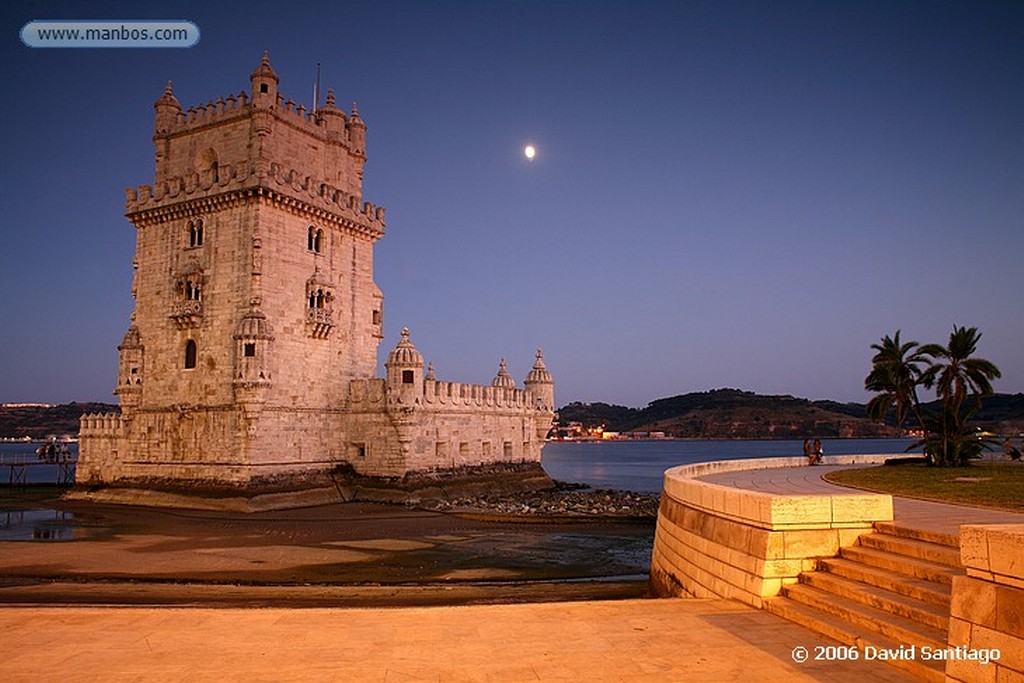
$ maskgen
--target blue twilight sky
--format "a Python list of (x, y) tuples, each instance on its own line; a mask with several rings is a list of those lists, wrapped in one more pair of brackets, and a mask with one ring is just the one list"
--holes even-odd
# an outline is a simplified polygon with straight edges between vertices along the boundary
[[(113, 400), (118, 344), (129, 322), (134, 230), (123, 217), (124, 189), (153, 181), (152, 105), (170, 78), (184, 107), (242, 91), (266, 48), (286, 96), (309, 105), (316, 63), (346, 109), (354, 98), (369, 128), (364, 197), (387, 207), (388, 234), (376, 247), (376, 278), (385, 295), (384, 359), (405, 325), (441, 379), (489, 383), (503, 355), (520, 383), (539, 345), (556, 380), (556, 401), (604, 401), (641, 407), (654, 398), (720, 387), (862, 402), (871, 343), (901, 327), (905, 338), (945, 343), (953, 324), (978, 326), (984, 333), (979, 353), (1004, 370), (997, 391), (1024, 391), (1024, 2), (729, 2), (572, 2), (565, 0), (485, 2), (274, 2), (4, 2), (0, 54), (4, 77), (0, 146), (3, 151), (0, 271), (0, 401)], [(29, 49), (17, 37), (29, 19), (190, 19), (202, 30), (201, 42), (192, 49)], [(539, 150), (532, 164), (521, 153), (529, 142)]]

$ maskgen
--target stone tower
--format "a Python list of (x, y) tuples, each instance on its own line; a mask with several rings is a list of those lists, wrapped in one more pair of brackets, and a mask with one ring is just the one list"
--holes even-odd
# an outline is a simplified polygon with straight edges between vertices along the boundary
[[(283, 461), (327, 459), (330, 448), (324, 443), (269, 438), (268, 423), (299, 420), (293, 427), (331, 436), (315, 416), (324, 410), (336, 410), (345, 401), (350, 379), (374, 377), (382, 329), (382, 296), (373, 279), (373, 244), (384, 234), (384, 209), (362, 202), (362, 179), (366, 156), (366, 127), (354, 106), (350, 115), (337, 107), (331, 91), (322, 107), (310, 112), (278, 93), (279, 80), (266, 55), (250, 76), (251, 90), (183, 110), (169, 84), (154, 106), (155, 184), (127, 191), (127, 216), (137, 230), (133, 322), (121, 345), (117, 395), (133, 436), (118, 455), (143, 474), (147, 462), (160, 463), (153, 477), (164, 478), (169, 460), (183, 476), (245, 481)], [(142, 433), (161, 434), (156, 444)]]
[(384, 235), (384, 209), (361, 199), (366, 154), (366, 126), (355, 107), (342, 112), (329, 90), (324, 105), (309, 110), (278, 93), (279, 78), (266, 55), (250, 76), (250, 90), (184, 110), (169, 84), (154, 105), (155, 183), (127, 190), (126, 215), (136, 230), (132, 320), (119, 348), (118, 394), (121, 414), (82, 417), (78, 483), (163, 487), (302, 488), (307, 477), (342, 466), (365, 476), (394, 478), (415, 472), (521, 463), (539, 468), (540, 451), (553, 415), (553, 384), (539, 353), (523, 389), (518, 389), (503, 364), (493, 387), (437, 381), (405, 331), (386, 362), (387, 378), (375, 378), (378, 348), (383, 336), (383, 297), (373, 278), (373, 244)]

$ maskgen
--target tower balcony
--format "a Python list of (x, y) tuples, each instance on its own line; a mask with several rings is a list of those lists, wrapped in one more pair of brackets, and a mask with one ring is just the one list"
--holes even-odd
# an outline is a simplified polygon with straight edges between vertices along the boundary
[(169, 317), (173, 320), (179, 329), (186, 329), (198, 326), (201, 322), (203, 317), (203, 307), (201, 301), (193, 300), (179, 301), (174, 303)]
[(307, 308), (306, 320), (310, 335), (315, 338), (326, 339), (329, 335), (334, 325), (333, 320), (333, 311), (323, 308)]

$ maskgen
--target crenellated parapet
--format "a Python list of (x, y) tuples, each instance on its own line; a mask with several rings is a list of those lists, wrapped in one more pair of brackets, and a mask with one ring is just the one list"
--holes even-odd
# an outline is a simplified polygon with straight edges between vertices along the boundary
[(201, 126), (223, 122), (238, 117), (248, 116), (251, 111), (249, 96), (243, 90), (236, 95), (230, 95), (202, 104), (191, 106), (186, 110), (179, 109), (176, 113), (173, 124), (165, 133), (171, 134), (185, 131)]
[(141, 185), (136, 188), (127, 188), (125, 210), (128, 215), (195, 198), (248, 187), (258, 184), (254, 165), (248, 161), (236, 165), (224, 164), (215, 169), (201, 174), (197, 172), (184, 176), (172, 177), (154, 185)]
[(115, 436), (121, 436), (124, 425), (124, 419), (120, 413), (111, 412), (109, 413), (99, 413), (83, 414), (80, 419), (79, 430), (79, 438), (90, 437)]
[(316, 207), (324, 210), (367, 225), (382, 236), (385, 228), (385, 207), (379, 206), (371, 202), (363, 202), (361, 197), (348, 193), (325, 181), (310, 175), (305, 175), (296, 170), (287, 168), (280, 164), (270, 163), (269, 173), (263, 184), (270, 189), (279, 189)]
[(376, 239), (383, 236), (385, 228), (385, 207), (362, 201), (361, 197), (347, 192), (323, 180), (271, 162), (267, 176), (258, 177), (253, 164), (246, 162), (238, 165), (223, 164), (215, 172), (197, 173), (170, 178), (153, 186), (147, 185), (126, 189), (126, 213), (130, 215), (187, 201), (242, 190), (268, 190), (300, 201), (312, 208), (342, 219), (352, 227), (359, 227)]
[(249, 117), (258, 119), (256, 128), (266, 131), (268, 117), (299, 130), (324, 142), (342, 146), (355, 156), (365, 159), (365, 125), (354, 102), (350, 115), (337, 107), (333, 91), (328, 90), (326, 102), (322, 107), (317, 101), (309, 108), (278, 92), (279, 79), (269, 63), (266, 52), (261, 63), (251, 76), (253, 91), (248, 94), (243, 91), (183, 109), (175, 96), (170, 82), (154, 106), (156, 110), (154, 132), (157, 139), (193, 133), (201, 128), (220, 125)]
[(442, 381), (424, 382), (423, 406), (439, 408), (487, 408), (491, 409), (521, 411), (527, 408), (533, 408), (533, 400), (527, 391), (520, 389)]

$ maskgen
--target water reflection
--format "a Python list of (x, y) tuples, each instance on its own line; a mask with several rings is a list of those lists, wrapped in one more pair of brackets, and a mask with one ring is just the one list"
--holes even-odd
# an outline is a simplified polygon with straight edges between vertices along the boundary
[(65, 511), (48, 509), (28, 509), (26, 510), (0, 510), (0, 541), (66, 541), (74, 539), (77, 532), (82, 530), (76, 524), (74, 513)]

